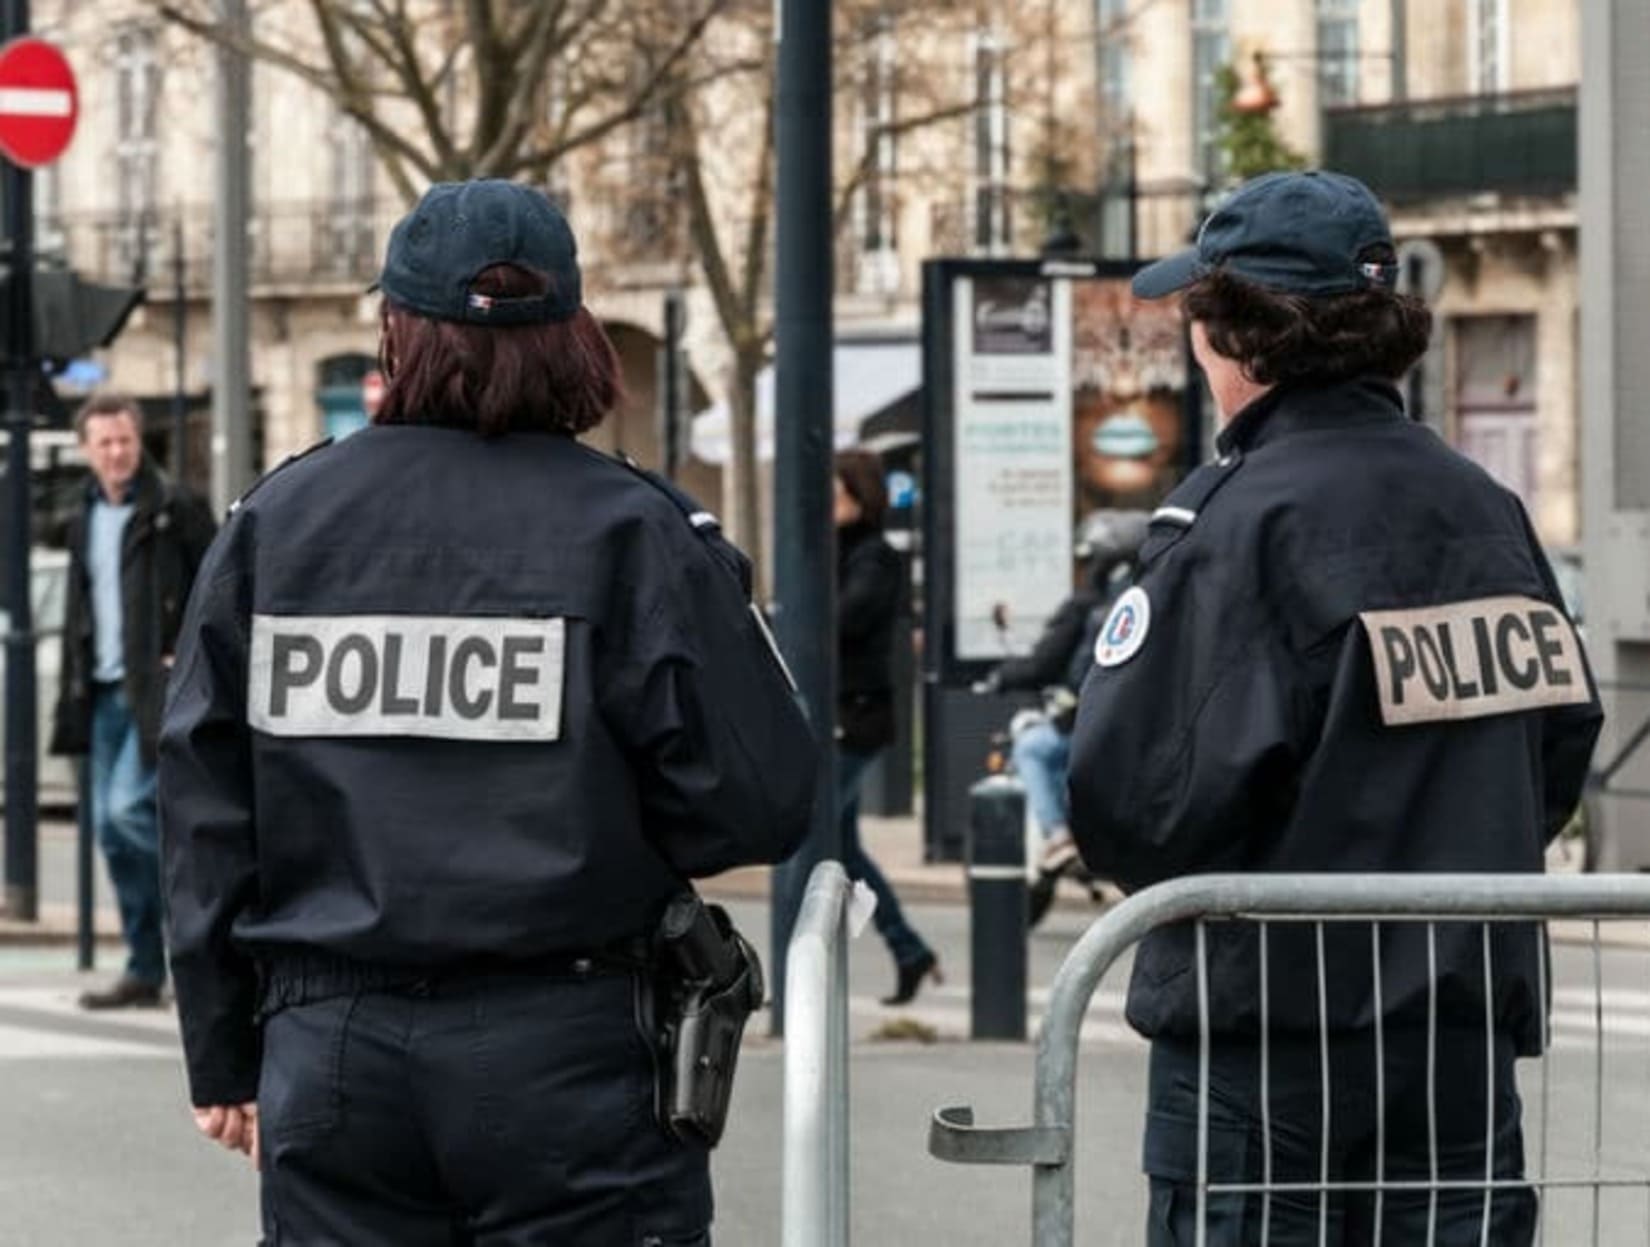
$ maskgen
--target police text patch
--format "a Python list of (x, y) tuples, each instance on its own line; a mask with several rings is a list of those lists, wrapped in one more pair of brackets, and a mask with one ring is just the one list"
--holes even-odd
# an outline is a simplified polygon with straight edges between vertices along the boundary
[(1565, 704), (1587, 703), (1592, 698), (1577, 637), (1568, 616), (1552, 605), (1528, 597), (1506, 596), (1414, 609), (1361, 613), (1370, 643), (1383, 721), (1388, 725), (1475, 718)]
[(410, 736), (482, 741), (555, 741), (560, 735), (565, 655), (564, 619), (378, 615), (348, 616), (259, 616), (253, 617), (248, 716), (252, 727), (276, 736)]

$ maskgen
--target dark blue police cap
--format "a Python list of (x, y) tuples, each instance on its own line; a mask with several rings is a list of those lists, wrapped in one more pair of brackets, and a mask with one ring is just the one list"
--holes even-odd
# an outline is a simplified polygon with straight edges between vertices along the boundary
[(1392, 234), (1378, 202), (1365, 185), (1351, 176), (1325, 171), (1267, 174), (1244, 183), (1205, 220), (1193, 246), (1149, 265), (1133, 277), (1132, 289), (1139, 298), (1159, 298), (1183, 289), (1218, 269), (1269, 290), (1308, 297), (1340, 295), (1375, 286), (1393, 288), (1398, 266), (1361, 259), (1372, 246), (1393, 247)]
[[(381, 276), (375, 284), (396, 306), (434, 320), (498, 326), (551, 323), (570, 319), (580, 308), (582, 293), (575, 238), (563, 214), (541, 191), (503, 180), (487, 179), (432, 185), (415, 208), (392, 231)], [(545, 276), (550, 286), (545, 295), (505, 299), (477, 293), (471, 287), (481, 271), (503, 263)]]

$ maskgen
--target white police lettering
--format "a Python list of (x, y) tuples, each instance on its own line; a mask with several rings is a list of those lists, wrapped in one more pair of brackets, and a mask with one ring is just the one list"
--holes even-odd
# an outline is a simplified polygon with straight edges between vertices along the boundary
[(482, 741), (554, 741), (560, 736), (565, 658), (564, 619), (437, 616), (253, 616), (248, 713), (250, 726), (276, 736), (409, 736)]
[(1144, 589), (1137, 585), (1125, 591), (1114, 604), (1096, 640), (1095, 661), (1102, 668), (1114, 667), (1125, 663), (1137, 653), (1145, 641), (1149, 628), (1151, 616), (1150, 601)]
[(1590, 701), (1591, 694), (1574, 627), (1563, 611), (1553, 605), (1523, 596), (1501, 596), (1417, 609), (1367, 612), (1360, 616), (1369, 638), (1383, 722), (1389, 726), (1482, 717)]

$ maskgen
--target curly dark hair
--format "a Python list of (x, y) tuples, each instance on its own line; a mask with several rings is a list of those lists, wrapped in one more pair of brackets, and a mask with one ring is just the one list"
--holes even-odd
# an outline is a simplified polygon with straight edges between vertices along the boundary
[[(1197, 281), (1185, 294), (1184, 309), (1190, 319), (1202, 322), (1211, 347), (1223, 357), (1239, 362), (1250, 379), (1259, 384), (1328, 384), (1370, 375), (1397, 379), (1428, 350), (1433, 315), (1421, 300), (1378, 287), (1341, 295), (1309, 298), (1273, 291), (1218, 270)], [(1375, 262), (1391, 262), (1373, 254), (1366, 258)]]

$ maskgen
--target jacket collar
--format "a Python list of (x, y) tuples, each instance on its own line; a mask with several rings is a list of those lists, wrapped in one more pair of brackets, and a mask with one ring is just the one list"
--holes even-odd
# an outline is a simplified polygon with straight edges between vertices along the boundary
[(1217, 448), (1222, 457), (1236, 452), (1248, 453), (1291, 433), (1353, 427), (1366, 424), (1400, 422), (1407, 418), (1399, 391), (1392, 382), (1379, 378), (1369, 377), (1323, 386), (1279, 386), (1243, 408), (1217, 436)]
[[(146, 513), (158, 509), (166, 493), (167, 479), (145, 456), (139, 465), (137, 472), (127, 487), (125, 495), (120, 501), (121, 505), (132, 504), (136, 513)], [(99, 484), (94, 476), (88, 478), (87, 489), (88, 508), (106, 500)]]

